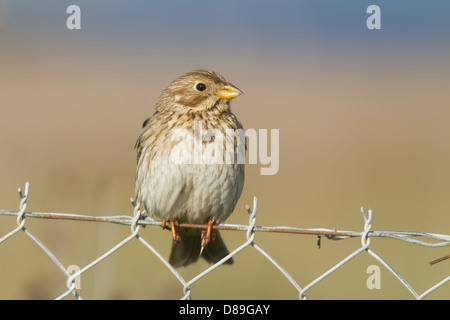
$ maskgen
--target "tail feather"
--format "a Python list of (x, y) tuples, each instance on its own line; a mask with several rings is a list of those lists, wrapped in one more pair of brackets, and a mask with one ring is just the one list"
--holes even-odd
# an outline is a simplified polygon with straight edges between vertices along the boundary
[[(201, 253), (201, 233), (196, 230), (180, 228), (181, 241), (172, 244), (172, 248), (169, 260), (170, 264), (175, 267), (186, 266), (197, 261), (200, 256), (210, 263), (215, 263), (219, 261), (229, 254), (229, 253), (218, 230), (215, 231), (215, 239), (206, 246)], [(227, 264), (233, 264), (233, 259), (231, 258), (224, 262)]]

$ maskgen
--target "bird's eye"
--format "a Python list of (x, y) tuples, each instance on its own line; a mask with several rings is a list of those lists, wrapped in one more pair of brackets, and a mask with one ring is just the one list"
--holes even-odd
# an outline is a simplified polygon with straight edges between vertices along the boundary
[(196, 85), (196, 89), (199, 91), (204, 91), (206, 89), (206, 85), (203, 83), (199, 83)]

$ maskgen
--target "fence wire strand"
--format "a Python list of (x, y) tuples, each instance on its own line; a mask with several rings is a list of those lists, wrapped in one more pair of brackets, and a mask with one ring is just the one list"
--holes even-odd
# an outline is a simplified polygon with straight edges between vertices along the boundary
[[(306, 292), (329, 275), (363, 252), (366, 252), (383, 265), (418, 301), (450, 281), (450, 275), (420, 294), (390, 265), (370, 248), (371, 238), (382, 237), (403, 241), (413, 244), (428, 247), (439, 247), (450, 246), (450, 235), (420, 232), (396, 231), (376, 231), (372, 230), (371, 222), (373, 218), (373, 211), (361, 208), (364, 225), (363, 232), (320, 228), (309, 229), (287, 226), (256, 226), (257, 198), (254, 196), (253, 207), (246, 206), (249, 216), (249, 225), (227, 224), (218, 224), (213, 226), (214, 229), (221, 230), (245, 231), (247, 241), (231, 252), (225, 257), (189, 280), (184, 279), (176, 269), (147, 241), (139, 233), (141, 226), (162, 226), (162, 222), (154, 219), (147, 215), (145, 211), (140, 211), (140, 203), (134, 203), (133, 198), (131, 201), (134, 207), (133, 216), (124, 215), (112, 216), (96, 216), (62, 213), (26, 212), (30, 184), (26, 182), (24, 192), (19, 187), (18, 191), (20, 202), (18, 211), (0, 209), (0, 216), (17, 216), (17, 227), (0, 238), (0, 244), (22, 231), (40, 247), (67, 278), (66, 282), (67, 290), (55, 299), (63, 299), (72, 294), (76, 298), (82, 300), (81, 295), (77, 291), (76, 280), (85, 272), (107, 258), (126, 244), (136, 238), (153, 254), (157, 257), (182, 285), (183, 290), (181, 299), (191, 299), (191, 286), (196, 282), (247, 247), (251, 246), (275, 266), (297, 291), (299, 299), (307, 299)], [(29, 231), (25, 225), (28, 218), (69, 220), (110, 223), (130, 226), (130, 235), (94, 260), (82, 268), (70, 274), (68, 270), (46, 246), (43, 242)], [(287, 233), (313, 235), (318, 236), (318, 244), (320, 248), (320, 238), (325, 237), (331, 240), (340, 240), (358, 237), (361, 239), (361, 246), (324, 273), (303, 287), (291, 275), (287, 270), (254, 241), (257, 232)], [(179, 227), (192, 228), (207, 228), (203, 225), (180, 223)], [(449, 258), (450, 255), (431, 261), (430, 265), (435, 264)]]

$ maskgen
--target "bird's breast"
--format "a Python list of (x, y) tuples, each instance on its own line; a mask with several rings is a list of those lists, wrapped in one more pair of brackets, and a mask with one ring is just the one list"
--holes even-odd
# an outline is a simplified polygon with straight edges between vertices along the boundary
[(160, 218), (175, 219), (192, 223), (203, 223), (212, 216), (218, 222), (223, 221), (231, 214), (242, 192), (244, 181), (245, 139), (242, 128), (234, 117), (225, 121), (206, 121), (198, 118), (190, 121), (177, 120), (184, 125), (174, 125), (168, 120), (164, 134), (148, 134), (148, 143), (141, 141), (142, 149), (138, 165), (136, 181), (136, 191), (137, 197), (145, 206), (149, 213)]

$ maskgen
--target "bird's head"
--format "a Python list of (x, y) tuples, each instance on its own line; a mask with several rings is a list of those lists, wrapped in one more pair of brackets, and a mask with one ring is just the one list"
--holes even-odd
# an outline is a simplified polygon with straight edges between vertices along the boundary
[(185, 74), (173, 81), (164, 91), (158, 104), (158, 109), (179, 109), (182, 111), (201, 112), (214, 109), (215, 108), (221, 112), (229, 109), (229, 101), (243, 93), (243, 92), (233, 85), (226, 81), (224, 77), (213, 71), (201, 70), (197, 70)]

